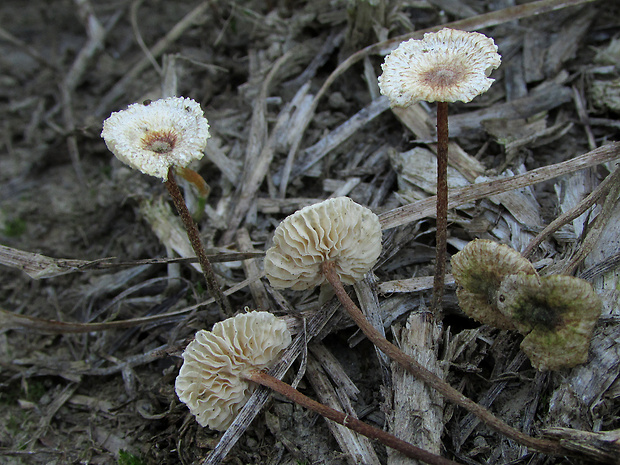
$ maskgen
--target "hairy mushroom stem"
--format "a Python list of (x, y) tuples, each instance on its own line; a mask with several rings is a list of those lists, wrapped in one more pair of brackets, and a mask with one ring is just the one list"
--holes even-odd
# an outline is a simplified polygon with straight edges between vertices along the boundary
[(348, 295), (335, 269), (335, 264), (332, 260), (321, 263), (321, 270), (326, 279), (330, 282), (339, 300), (349, 315), (370, 341), (389, 357), (403, 366), (406, 370), (431, 387), (435, 389), (453, 403), (464, 408), (476, 416), (488, 426), (503, 434), (507, 437), (529, 448), (545, 453), (555, 455), (562, 455), (566, 452), (558, 442), (554, 441), (534, 438), (512, 427), (494, 415), (487, 409), (467, 397), (439, 377), (422, 366), (412, 357), (404, 353), (396, 346), (383, 337), (370, 323)]
[(174, 177), (174, 169), (171, 165), (168, 172), (168, 176), (165, 185), (182, 220), (192, 247), (198, 258), (210, 294), (216, 301), (223, 315), (228, 316), (234, 315), (232, 309), (228, 300), (222, 291), (215, 277), (215, 274), (205, 251), (196, 225), (191, 215)]
[(422, 461), (431, 465), (458, 465), (458, 463), (421, 449), (382, 430), (374, 427), (358, 419), (338, 411), (311, 399), (284, 382), (261, 371), (255, 371), (246, 375), (246, 379), (274, 390), (297, 404), (369, 438), (378, 440), (385, 445), (400, 452), (410, 458)]
[(437, 109), (437, 182), (436, 193), (437, 197), (436, 212), (436, 259), (434, 277), (432, 308), (436, 313), (441, 313), (444, 288), (447, 250), (447, 221), (448, 199), (448, 181), (447, 177), (448, 161), (448, 141), (449, 137), (448, 124), (448, 102), (437, 102)]

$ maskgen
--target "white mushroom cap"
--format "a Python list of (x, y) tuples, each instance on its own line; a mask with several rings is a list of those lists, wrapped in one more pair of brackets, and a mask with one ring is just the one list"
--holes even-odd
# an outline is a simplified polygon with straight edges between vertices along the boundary
[(378, 217), (371, 210), (358, 204), (346, 197), (337, 197), (303, 208), (285, 219), (276, 229), (273, 240), (274, 246), (267, 250), (265, 260), (265, 270), (267, 277), (274, 288), (291, 288), (295, 290), (303, 290), (322, 284), (325, 280), (320, 268), (322, 262), (333, 261), (338, 275), (343, 283), (352, 284), (363, 278), (376, 262), (381, 252), (381, 228)]
[(515, 329), (515, 325), (511, 318), (498, 310), (497, 305), (497, 293), (502, 281), (506, 276), (520, 273), (537, 276), (536, 270), (531, 263), (515, 250), (506, 245), (497, 243), (489, 240), (478, 239), (468, 243), (461, 251), (451, 258), (452, 273), (458, 286), (457, 295), (461, 309), (470, 317), (480, 322), (502, 329)]
[(256, 385), (244, 379), (244, 375), (267, 367), (291, 341), (291, 335), (285, 322), (268, 312), (250, 312), (216, 323), (211, 331), (200, 330), (195, 338), (186, 348), (183, 354), (184, 362), (175, 383), (175, 390), (180, 400), (186, 404), (201, 426), (221, 431), (227, 429), (251, 395)]
[(144, 104), (137, 103), (130, 105), (127, 109), (114, 113), (104, 121), (102, 135), (109, 150), (122, 162), (146, 174), (167, 180), (169, 166), (186, 167), (191, 161), (201, 159), (209, 136), (209, 125), (199, 104), (190, 98), (171, 97)]
[(445, 28), (436, 33), (427, 33), (422, 40), (411, 39), (400, 44), (398, 48), (389, 54), (382, 65), (383, 73), (379, 78), (380, 93), (389, 97), (392, 107), (407, 107), (419, 101), (435, 102), (450, 102), (461, 101), (467, 103), (480, 94), (486, 92), (494, 81), (487, 76), (500, 65), (501, 59), (494, 41), (483, 34)]

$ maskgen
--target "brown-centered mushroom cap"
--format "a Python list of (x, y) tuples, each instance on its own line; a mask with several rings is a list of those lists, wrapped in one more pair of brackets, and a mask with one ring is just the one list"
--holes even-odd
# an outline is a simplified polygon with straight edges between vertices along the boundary
[(297, 290), (307, 289), (322, 284), (325, 280), (320, 268), (324, 261), (334, 261), (336, 271), (343, 283), (352, 284), (363, 278), (376, 262), (381, 251), (381, 228), (378, 217), (371, 210), (358, 204), (346, 197), (337, 197), (303, 208), (285, 219), (276, 229), (273, 240), (274, 246), (267, 250), (265, 260), (265, 270), (267, 277), (274, 288), (291, 288)]
[(477, 239), (469, 243), (451, 259), (452, 273), (458, 286), (457, 295), (460, 307), (470, 317), (480, 322), (502, 329), (516, 329), (511, 318), (500, 312), (497, 307), (497, 293), (502, 281), (506, 276), (520, 273), (537, 275), (533, 265), (516, 251), (506, 245), (487, 240)]
[(200, 330), (195, 338), (186, 348), (183, 354), (184, 361), (175, 384), (175, 390), (180, 400), (186, 404), (201, 426), (221, 431), (227, 429), (251, 395), (256, 385), (245, 380), (243, 375), (267, 367), (291, 341), (291, 335), (284, 321), (267, 312), (250, 312), (216, 323), (211, 331)]
[(505, 277), (498, 291), (498, 310), (512, 320), (515, 326), (525, 337), (521, 344), (521, 348), (530, 359), (533, 366), (540, 370), (555, 370), (583, 363), (587, 360), (588, 350), (593, 331), (601, 312), (602, 302), (588, 282), (571, 276), (553, 275), (542, 277), (532, 275), (519, 274)]
[(102, 136), (109, 150), (122, 162), (146, 174), (166, 180), (170, 166), (185, 167), (192, 161), (203, 158), (203, 151), (210, 136), (208, 123), (199, 104), (190, 98), (171, 97), (144, 104), (132, 104), (127, 109), (114, 113), (104, 121)]
[(501, 59), (494, 41), (483, 34), (445, 28), (438, 32), (425, 34), (422, 40), (412, 39), (402, 43), (387, 56), (382, 67), (383, 73), (379, 78), (380, 92), (389, 98), (392, 106), (407, 107), (419, 101), (437, 102), (450, 102), (461, 101), (467, 103), (478, 95), (487, 91), (494, 80), (489, 78), (490, 73), (500, 65)]

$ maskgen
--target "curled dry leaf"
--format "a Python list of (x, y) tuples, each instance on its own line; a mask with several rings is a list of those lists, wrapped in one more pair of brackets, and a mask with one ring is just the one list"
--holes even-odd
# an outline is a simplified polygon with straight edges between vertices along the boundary
[(555, 275), (541, 277), (519, 273), (505, 278), (498, 291), (498, 310), (512, 320), (519, 332), (526, 335), (521, 344), (522, 349), (530, 359), (533, 366), (540, 370), (555, 370), (583, 363), (587, 360), (588, 350), (594, 328), (601, 312), (602, 302), (588, 282), (571, 276)]
[(408, 107), (419, 101), (436, 102), (452, 102), (461, 101), (466, 103), (489, 89), (494, 80), (488, 77), (494, 69), (499, 67), (501, 59), (494, 41), (483, 34), (446, 28), (438, 32), (425, 34), (422, 40), (411, 39), (400, 44), (398, 48), (387, 56), (382, 67), (383, 73), (379, 78), (381, 93), (389, 98), (392, 106), (399, 107)]
[(168, 177), (169, 167), (186, 167), (191, 161), (201, 159), (209, 136), (209, 125), (199, 104), (190, 98), (171, 97), (143, 104), (132, 104), (127, 109), (114, 113), (104, 121), (102, 135), (108, 148), (119, 160), (142, 173), (161, 178), (164, 182)]
[(371, 210), (358, 204), (346, 197), (337, 197), (303, 208), (285, 219), (276, 229), (273, 240), (274, 244), (266, 253), (265, 262), (265, 270), (267, 277), (274, 288), (291, 288), (297, 290), (308, 289), (323, 283), (325, 279), (321, 271), (321, 263), (333, 260), (338, 275), (343, 283), (352, 284), (363, 278), (376, 262), (381, 251), (381, 228), (378, 217)]
[(519, 273), (531, 275), (537, 275), (533, 265), (516, 251), (508, 246), (487, 240), (477, 239), (467, 244), (463, 250), (453, 256), (451, 260), (452, 273), (457, 284), (457, 295), (461, 309), (470, 317), (480, 322), (502, 329), (516, 329), (511, 318), (500, 312), (497, 307), (497, 295), (501, 282), (506, 276)]
[(291, 335), (284, 321), (267, 312), (250, 312), (216, 323), (211, 331), (202, 330), (197, 333), (195, 339), (188, 345), (183, 354), (184, 361), (176, 380), (175, 387), (179, 399), (187, 405), (200, 425), (221, 431), (227, 429), (250, 396), (256, 385), (245, 379), (249, 373), (266, 368), (291, 342)]

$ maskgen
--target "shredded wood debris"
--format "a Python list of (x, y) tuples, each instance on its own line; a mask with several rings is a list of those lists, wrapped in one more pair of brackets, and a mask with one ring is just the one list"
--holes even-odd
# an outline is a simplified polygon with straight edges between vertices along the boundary
[[(212, 133), (202, 158), (192, 166), (212, 188), (207, 199), (186, 181), (180, 184), (221, 287), (236, 311), (263, 310), (284, 318), (295, 339), (270, 374), (290, 380), (310, 396), (456, 462), (472, 464), (535, 463), (618, 463), (620, 352), (620, 171), (619, 8), (612, 2), (585, 0), (540, 0), (523, 3), (470, 0), (429, 0), (425, 2), (321, 0), (312, 2), (256, 1), (100, 2), (73, 0), (47, 3), (44, 11), (34, 2), (4, 2), (0, 8), (0, 105), (4, 114), (0, 179), (0, 380), (2, 404), (0, 462), (73, 463), (240, 463), (411, 464), (415, 463), (258, 387), (229, 429), (221, 435), (199, 426), (173, 392), (182, 352), (198, 329), (209, 329), (222, 317), (204, 285), (193, 249), (160, 181), (132, 171), (112, 157), (100, 135), (103, 121), (114, 111), (166, 97), (188, 97), (201, 104)], [(519, 348), (523, 336), (477, 323), (460, 311), (453, 276), (445, 277), (444, 314), (427, 313), (434, 270), (436, 135), (434, 107), (422, 103), (392, 110), (377, 86), (383, 57), (403, 42), (446, 27), (481, 32), (493, 38), (503, 59), (490, 90), (467, 105), (453, 104), (449, 121), (449, 255), (453, 255), (477, 238), (509, 245), (530, 260), (540, 275), (569, 274), (588, 281), (604, 304), (584, 364), (554, 372), (537, 372)], [(383, 234), (382, 254), (370, 274), (348, 289), (375, 327), (456, 388), (525, 433), (558, 441), (570, 458), (534, 453), (501, 436), (404, 373), (358, 333), (328, 290), (274, 290), (265, 278), (263, 260), (279, 222), (305, 206), (345, 195), (378, 214)]]

